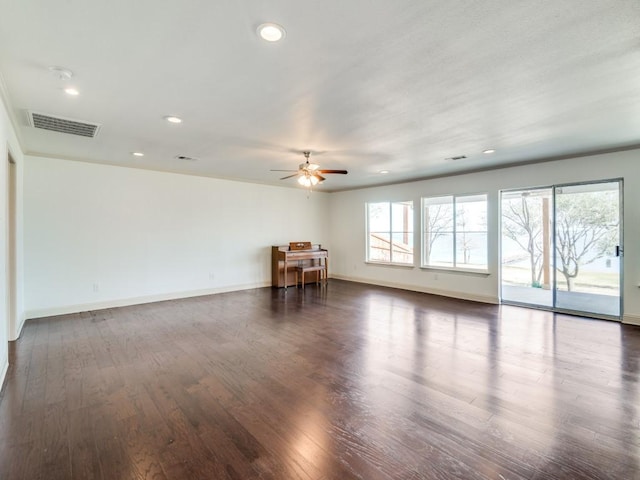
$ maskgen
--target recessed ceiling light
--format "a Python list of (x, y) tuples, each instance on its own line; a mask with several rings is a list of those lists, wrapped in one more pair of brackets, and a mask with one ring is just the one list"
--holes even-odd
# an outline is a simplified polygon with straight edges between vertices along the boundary
[(178, 117), (174, 116), (165, 116), (164, 119), (169, 122), (172, 123), (179, 124), (177, 123), (182, 123), (182, 119)]
[(380, 169), (379, 174), (387, 174), (390, 172), (387, 170), (381, 170)]
[(64, 91), (67, 94), (71, 96), (75, 96), (79, 95), (79, 91), (76, 88), (70, 87), (69, 88), (65, 88)]
[(490, 154), (495, 153), (496, 150), (494, 149), (487, 149), (482, 152), (485, 154)]
[(284, 28), (280, 25), (273, 23), (264, 23), (259, 26), (257, 30), (258, 35), (264, 40), (270, 42), (275, 42), (279, 41), (285, 37), (286, 33)]
[(144, 153), (140, 152), (132, 152), (132, 155), (138, 157), (143, 157), (144, 155)]

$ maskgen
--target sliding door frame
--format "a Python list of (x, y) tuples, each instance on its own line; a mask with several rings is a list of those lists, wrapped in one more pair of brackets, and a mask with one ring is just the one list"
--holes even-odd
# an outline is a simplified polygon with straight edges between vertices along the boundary
[[(524, 187), (500, 190), (499, 195), (499, 268), (500, 304), (512, 305), (543, 310), (615, 321), (619, 322), (623, 319), (624, 262), (624, 178), (613, 178), (600, 180), (563, 183), (544, 186)], [(557, 286), (556, 223), (556, 189), (575, 186), (605, 184), (607, 183), (617, 183), (619, 196), (618, 211), (619, 216), (618, 235), (619, 254), (618, 258), (619, 266), (619, 315), (615, 316), (575, 310), (557, 307)], [(502, 228), (503, 221), (502, 204), (503, 193), (531, 190), (543, 190), (550, 189), (551, 193), (552, 208), (551, 215), (551, 227), (552, 275), (552, 307), (510, 300), (505, 301), (502, 296), (503, 287), (502, 276), (502, 245), (503, 241)]]

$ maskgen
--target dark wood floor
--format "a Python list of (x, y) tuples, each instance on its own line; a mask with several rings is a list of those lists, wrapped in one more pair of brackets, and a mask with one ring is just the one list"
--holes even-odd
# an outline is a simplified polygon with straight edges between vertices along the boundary
[(305, 291), (261, 289), (28, 321), (20, 340), (11, 345), (9, 374), (0, 398), (0, 479), (306, 479), (318, 480), (379, 479), (640, 479), (640, 328), (513, 307), (500, 307), (332, 280), (325, 290), (311, 285)]

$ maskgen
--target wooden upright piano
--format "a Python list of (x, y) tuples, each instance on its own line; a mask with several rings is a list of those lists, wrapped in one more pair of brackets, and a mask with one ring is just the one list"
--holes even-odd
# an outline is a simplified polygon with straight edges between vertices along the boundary
[[(296, 249), (296, 243), (293, 242), (288, 245), (278, 246), (272, 246), (272, 287), (284, 287), (296, 285), (296, 279), (299, 266), (305, 267), (314, 265), (323, 264), (328, 274), (328, 250), (322, 249), (320, 244), (313, 245), (308, 243), (301, 249)], [(314, 271), (305, 277), (305, 283), (314, 283), (320, 281), (321, 271)]]

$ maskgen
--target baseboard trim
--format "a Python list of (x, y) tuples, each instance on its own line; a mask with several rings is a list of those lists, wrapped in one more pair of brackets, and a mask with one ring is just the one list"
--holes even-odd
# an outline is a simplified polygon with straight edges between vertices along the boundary
[(468, 293), (437, 289), (407, 284), (366, 279), (364, 278), (333, 274), (330, 278), (333, 278), (360, 283), (387, 287), (441, 296), (490, 304), (499, 304), (499, 300), (498, 297), (470, 294)]
[(26, 318), (23, 314), (21, 322), (17, 330), (17, 335), (16, 339), (19, 338), (22, 332), (26, 319)]
[(8, 360), (9, 359), (6, 359), (0, 373), (0, 393), (4, 387), (4, 384), (9, 365)]
[(229, 286), (216, 288), (179, 292), (174, 292), (163, 294), (109, 300), (105, 301), (40, 309), (29, 310), (25, 312), (26, 319), (33, 319), (97, 310), (129, 306), (163, 301), (187, 298), (238, 291), (271, 286), (271, 281), (255, 283)]
[(625, 324), (640, 326), (640, 315), (628, 314), (624, 314), (623, 316), (622, 323)]
[(22, 316), (21, 322), (18, 327), (17, 330), (17, 332), (15, 332), (15, 337), (11, 338), (9, 338), (9, 341), (15, 341), (19, 339), (25, 323), (26, 317), (24, 316)]

